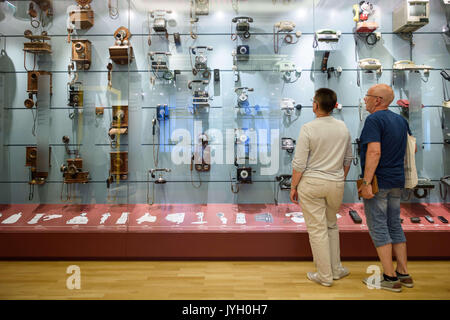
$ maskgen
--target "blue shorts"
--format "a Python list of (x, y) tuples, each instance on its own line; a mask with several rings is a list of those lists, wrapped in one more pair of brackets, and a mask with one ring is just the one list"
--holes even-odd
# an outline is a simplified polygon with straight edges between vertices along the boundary
[(398, 188), (394, 188), (390, 189), (380, 189), (373, 199), (364, 199), (364, 207), (369, 233), (376, 248), (390, 243), (394, 244), (406, 242), (406, 239), (401, 225), (400, 216), (400, 200), (402, 189)]

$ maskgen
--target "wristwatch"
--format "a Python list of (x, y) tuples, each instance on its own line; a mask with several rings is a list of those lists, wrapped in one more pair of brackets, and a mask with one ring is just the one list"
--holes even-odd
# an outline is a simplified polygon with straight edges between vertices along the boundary
[(363, 180), (363, 185), (365, 185), (366, 186), (371, 184), (372, 183), (365, 180)]

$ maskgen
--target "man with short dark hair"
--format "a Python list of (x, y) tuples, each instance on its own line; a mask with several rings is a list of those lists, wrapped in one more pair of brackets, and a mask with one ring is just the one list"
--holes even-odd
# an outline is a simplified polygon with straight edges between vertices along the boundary
[(294, 158), (292, 162), (293, 169), (290, 198), (293, 203), (300, 203), (307, 228), (314, 260), (318, 272), (307, 272), (308, 279), (324, 286), (331, 286), (334, 280), (338, 280), (348, 275), (350, 271), (341, 265), (340, 257), (339, 234), (336, 214), (341, 205), (344, 192), (344, 181), (349, 171), (352, 159), (351, 136), (344, 122), (329, 116), (336, 106), (337, 98), (335, 92), (329, 89), (323, 88), (316, 91), (313, 101), (313, 111), (316, 115), (316, 119), (302, 126), (296, 147)]
[[(405, 185), (404, 162), (407, 139), (407, 135), (410, 131), (407, 121), (401, 116), (390, 111), (388, 107), (394, 99), (394, 93), (391, 87), (385, 84), (379, 84), (371, 87), (365, 97), (366, 108), (370, 115), (366, 118), (360, 139), (361, 147), (360, 157), (363, 174), (363, 183), (359, 189), (364, 199), (364, 208), (369, 232), (383, 267), (384, 274), (379, 284), (369, 283), (369, 278), (363, 279), (364, 283), (371, 287), (376, 287), (395, 292), (402, 292), (402, 286), (413, 288), (413, 278), (408, 274), (407, 265), (406, 240), (400, 221), (400, 204), (401, 190)], [(374, 195), (372, 191), (372, 183), (374, 175), (376, 175), (379, 188), (379, 192)], [(397, 258), (397, 268), (395, 271), (392, 259), (392, 250)]]

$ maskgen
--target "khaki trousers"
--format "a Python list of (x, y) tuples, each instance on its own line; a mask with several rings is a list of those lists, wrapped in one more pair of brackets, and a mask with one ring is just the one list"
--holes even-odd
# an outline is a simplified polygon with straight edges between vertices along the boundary
[(315, 178), (306, 177), (302, 177), (298, 186), (299, 199), (306, 225), (314, 260), (320, 280), (330, 283), (333, 283), (333, 275), (338, 276), (341, 267), (339, 237), (339, 232), (336, 214), (339, 209), (343, 199), (344, 189), (344, 182), (339, 182)]

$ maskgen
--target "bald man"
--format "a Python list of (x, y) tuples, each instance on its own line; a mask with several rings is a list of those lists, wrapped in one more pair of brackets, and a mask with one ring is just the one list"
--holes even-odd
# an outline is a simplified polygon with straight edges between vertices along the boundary
[[(413, 288), (413, 278), (408, 274), (407, 265), (406, 240), (400, 221), (400, 196), (405, 183), (404, 166), (404, 159), (406, 150), (407, 134), (411, 134), (407, 121), (399, 115), (387, 109), (394, 99), (394, 93), (391, 87), (385, 84), (379, 84), (371, 87), (364, 98), (367, 110), (370, 114), (366, 119), (360, 138), (361, 151), (360, 156), (363, 175), (363, 183), (359, 190), (364, 198), (364, 208), (369, 232), (383, 267), (383, 276), (379, 284), (369, 283), (368, 278), (362, 281), (369, 286), (396, 292), (402, 292), (402, 286)], [(378, 179), (379, 192), (374, 195), (372, 191), (372, 181), (375, 174)], [(394, 269), (392, 255), (394, 250), (397, 260), (397, 268)]]

